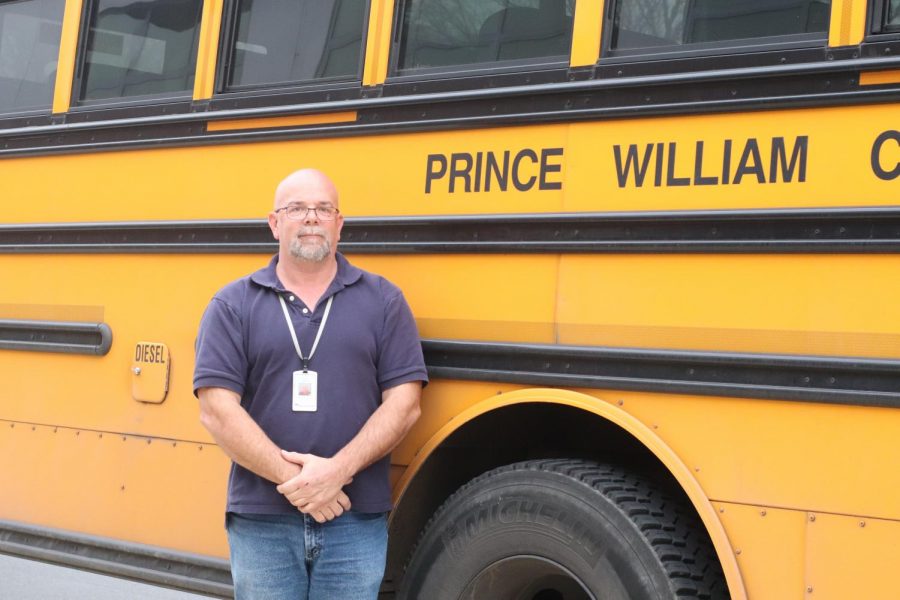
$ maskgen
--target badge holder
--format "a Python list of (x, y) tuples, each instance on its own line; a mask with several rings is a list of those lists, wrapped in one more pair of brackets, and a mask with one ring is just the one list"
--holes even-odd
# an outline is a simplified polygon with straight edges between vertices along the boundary
[(315, 352), (319, 342), (330, 312), (334, 296), (329, 297), (325, 310), (308, 358), (303, 356), (284, 298), (279, 294), (279, 299), (292, 339), (295, 349), (301, 361), (302, 370), (294, 371), (291, 392), (291, 403), (293, 412), (317, 412), (318, 387), (317, 372), (308, 370), (309, 362)]
[(314, 371), (306, 371), (300, 370), (293, 372), (293, 387), (292, 410), (296, 412), (313, 412), (317, 411), (317, 373)]

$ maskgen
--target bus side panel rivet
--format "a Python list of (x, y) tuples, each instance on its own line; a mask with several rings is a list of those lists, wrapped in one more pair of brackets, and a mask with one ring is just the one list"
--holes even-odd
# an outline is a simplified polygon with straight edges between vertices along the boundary
[(860, 521), (858, 526), (862, 528), (866, 526), (866, 522), (864, 521)]
[(815, 522), (816, 518), (816, 515), (814, 514), (810, 514), (809, 517), (809, 521), (811, 522)]
[(624, 401), (622, 400), (620, 400), (617, 402), (618, 406), (622, 406), (624, 405)]
[(761, 516), (764, 517), (767, 515), (767, 511), (765, 510), (761, 510), (760, 513)]
[(742, 550), (738, 548), (738, 549), (735, 550), (735, 554), (738, 555), (740, 555), (742, 552)]
[(813, 592), (813, 588), (812, 586), (808, 586), (806, 589), (807, 594), (808, 593), (812, 593)]

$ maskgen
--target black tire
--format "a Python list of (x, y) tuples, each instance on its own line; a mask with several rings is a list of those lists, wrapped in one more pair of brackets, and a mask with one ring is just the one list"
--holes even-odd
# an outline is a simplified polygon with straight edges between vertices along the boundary
[(617, 467), (581, 460), (541, 460), (512, 464), (481, 475), (460, 488), (439, 508), (426, 526), (408, 564), (399, 591), (400, 600), (667, 600), (689, 598), (716, 600), (729, 598), (722, 572), (708, 537), (697, 516), (666, 497), (650, 483)]

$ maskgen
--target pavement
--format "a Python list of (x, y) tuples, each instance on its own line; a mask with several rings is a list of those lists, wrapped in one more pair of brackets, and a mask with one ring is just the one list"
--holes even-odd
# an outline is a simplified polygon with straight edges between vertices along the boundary
[(0, 600), (210, 600), (210, 597), (121, 579), (15, 557), (0, 554)]

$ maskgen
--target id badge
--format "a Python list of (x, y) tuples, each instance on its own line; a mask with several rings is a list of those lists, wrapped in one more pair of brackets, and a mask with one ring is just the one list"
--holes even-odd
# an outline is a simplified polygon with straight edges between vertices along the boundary
[(292, 402), (292, 409), (296, 412), (313, 412), (317, 411), (317, 373), (313, 371), (301, 371), (293, 371)]

